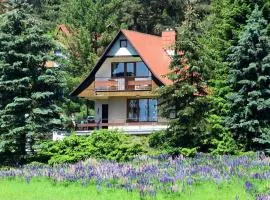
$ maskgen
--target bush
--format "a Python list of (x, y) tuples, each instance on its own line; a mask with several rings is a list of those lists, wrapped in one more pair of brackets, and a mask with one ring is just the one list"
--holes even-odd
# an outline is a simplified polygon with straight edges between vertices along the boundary
[(197, 147), (191, 148), (173, 147), (169, 145), (168, 144), (166, 138), (166, 130), (162, 130), (160, 131), (156, 131), (151, 134), (149, 138), (149, 146), (158, 150), (157, 154), (168, 154), (172, 156), (176, 156), (181, 155), (189, 157), (192, 157), (196, 155), (197, 153), (198, 148)]
[(118, 131), (113, 130), (111, 131), (105, 130), (102, 130), (98, 131), (94, 131), (91, 136), (92, 145), (93, 149), (92, 148), (91, 155), (95, 158), (104, 159), (108, 160), (125, 161), (132, 159), (134, 156), (139, 154), (143, 152), (143, 149), (141, 144), (140, 143), (136, 143), (128, 136)]
[(149, 146), (154, 148), (158, 148), (162, 147), (165, 143), (166, 139), (165, 130), (161, 130), (159, 131), (155, 131), (150, 135), (149, 140)]
[(198, 153), (197, 149), (198, 151), (198, 147), (192, 148), (184, 148), (178, 147), (180, 148), (174, 147), (167, 147), (165, 150), (166, 154), (168, 154), (174, 157), (175, 156), (184, 155), (182, 156), (189, 157), (193, 157)]
[(72, 135), (63, 139), (62, 141), (51, 141), (42, 143), (36, 147), (36, 154), (32, 160), (40, 162), (47, 163), (51, 165), (55, 164), (70, 163), (74, 163), (91, 157), (101, 159), (111, 160), (118, 161), (127, 161), (133, 158), (134, 156), (144, 152), (141, 143), (135, 142), (128, 136), (118, 131), (112, 130), (99, 130), (94, 132), (89, 136), (80, 136)]

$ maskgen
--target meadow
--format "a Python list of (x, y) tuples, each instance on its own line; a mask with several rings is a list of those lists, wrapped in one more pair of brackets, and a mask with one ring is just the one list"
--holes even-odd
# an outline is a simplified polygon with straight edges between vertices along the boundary
[(150, 157), (144, 156), (137, 158), (131, 162), (123, 163), (104, 161), (99, 161), (91, 159), (73, 164), (68, 164), (51, 166), (34, 164), (25, 166), (20, 168), (0, 169), (0, 200), (32, 200), (36, 199), (43, 200), (77, 200), (86, 199), (105, 200), (109, 199), (116, 200), (127, 199), (131, 200), (140, 199), (173, 199), (226, 200), (270, 200), (270, 161), (268, 157), (258, 154), (239, 156), (212, 156), (203, 154), (199, 154), (192, 158), (177, 157), (173, 159), (165, 155)]

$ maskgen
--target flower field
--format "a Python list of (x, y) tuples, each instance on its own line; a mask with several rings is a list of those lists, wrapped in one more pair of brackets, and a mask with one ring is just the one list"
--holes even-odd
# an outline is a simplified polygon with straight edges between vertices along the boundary
[[(103, 192), (110, 191), (121, 192), (124, 196), (134, 194), (134, 199), (204, 199), (204, 197), (199, 198), (198, 193), (203, 187), (214, 196), (217, 195), (215, 199), (232, 199), (236, 200), (245, 199), (266, 200), (270, 200), (270, 159), (266, 156), (257, 154), (246, 156), (212, 156), (203, 154), (199, 154), (193, 158), (178, 157), (173, 159), (168, 156), (163, 155), (154, 157), (140, 157), (128, 163), (121, 163), (105, 161), (89, 160), (80, 162), (76, 164), (69, 164), (56, 166), (38, 165), (28, 165), (21, 168), (0, 170), (0, 179), (6, 183), (9, 181), (24, 180), (23, 183), (30, 186), (32, 182), (39, 178), (45, 182), (50, 178), (52, 187), (57, 187), (57, 184), (79, 184), (81, 188), (94, 187), (101, 197)], [(4, 184), (0, 184), (0, 200), (1, 198), (1, 190)], [(226, 197), (222, 197), (222, 193), (228, 193)], [(208, 196), (207, 192), (201, 195)]]

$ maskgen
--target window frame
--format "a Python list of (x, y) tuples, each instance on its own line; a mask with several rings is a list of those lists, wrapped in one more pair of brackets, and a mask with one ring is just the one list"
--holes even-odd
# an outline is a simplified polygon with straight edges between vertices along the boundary
[[(119, 43), (120, 47), (121, 48), (127, 48), (128, 47), (128, 43), (127, 39), (120, 39), (120, 45)], [(121, 45), (124, 44), (126, 45)]]
[[(142, 61), (136, 61), (135, 66), (135, 77), (143, 77), (141, 78), (146, 77), (151, 77), (152, 75), (152, 74), (149, 69), (147, 65)], [(148, 75), (146, 76), (137, 76), (137, 68), (138, 64), (137, 66), (138, 63), (143, 63), (148, 71)]]
[[(131, 62), (111, 62), (111, 78), (147, 78), (152, 77), (152, 74), (147, 65), (142, 61), (135, 61)], [(113, 65), (119, 63), (123, 63), (124, 65), (124, 76), (118, 76), (120, 77), (114, 76), (113, 75)], [(148, 71), (149, 75), (145, 76), (137, 76), (137, 66), (138, 66), (137, 64), (138, 62), (142, 62), (146, 67)], [(129, 63), (133, 63), (134, 75), (135, 76), (127, 76), (127, 66)]]
[[(133, 98), (131, 99), (127, 99), (127, 103), (126, 118), (127, 116), (126, 121), (129, 122), (133, 122), (137, 123), (144, 122), (158, 122), (158, 102), (157, 102), (156, 107), (157, 106), (156, 111), (157, 115), (156, 113), (156, 120), (149, 120), (150, 118), (150, 114), (149, 116), (150, 111), (150, 107), (149, 104), (150, 100), (156, 100), (156, 101), (158, 100), (155, 98), (143, 98), (139, 99)], [(128, 116), (130, 108), (129, 110), (129, 102), (131, 101), (137, 100), (139, 102), (135, 104), (139, 107), (135, 108), (138, 110), (137, 117), (138, 120), (137, 121), (129, 119), (129, 116)], [(140, 106), (139, 101), (141, 100), (147, 100), (147, 121), (140, 121), (140, 111), (139, 104)]]
[(124, 76), (113, 76), (113, 65), (116, 64), (121, 63), (123, 62), (112, 62), (111, 65), (111, 78), (121, 78), (125, 77), (126, 73), (125, 67), (126, 69), (125, 64), (126, 63), (123, 63), (124, 65)]
[[(111, 65), (111, 78), (125, 78), (132, 77), (136, 77), (136, 62), (112, 62)], [(123, 63), (124, 65), (124, 76), (118, 76), (120, 77), (114, 76), (113, 75), (113, 65), (116, 63)], [(129, 63), (133, 63), (134, 76), (127, 76), (127, 66)]]

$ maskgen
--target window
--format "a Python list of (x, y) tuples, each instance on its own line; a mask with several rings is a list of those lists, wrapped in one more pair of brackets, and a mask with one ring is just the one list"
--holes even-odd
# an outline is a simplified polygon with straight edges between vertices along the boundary
[(127, 101), (127, 119), (128, 121), (139, 122), (156, 122), (157, 120), (157, 100), (155, 99), (132, 99)]
[(118, 63), (112, 63), (111, 77), (150, 77), (151, 75), (151, 74), (144, 62), (120, 62)]
[(126, 63), (126, 76), (130, 77), (134, 77), (135, 75), (135, 63)]
[(157, 100), (155, 99), (149, 99), (149, 121), (157, 121)]
[(137, 100), (128, 100), (128, 117), (127, 117), (129, 121), (139, 121), (138, 114), (138, 107), (139, 107), (138, 105), (139, 101)]
[(60, 49), (56, 49), (55, 51), (54, 49), (54, 55), (61, 57), (63, 55), (61, 50)]
[(136, 65), (136, 76), (139, 77), (146, 77), (150, 76), (150, 73), (147, 67), (144, 62), (137, 62)]
[(127, 40), (120, 40), (120, 48), (123, 47), (127, 47)]
[(112, 63), (112, 77), (124, 77), (125, 70), (123, 69), (125, 68), (124, 65), (125, 67), (124, 63)]

